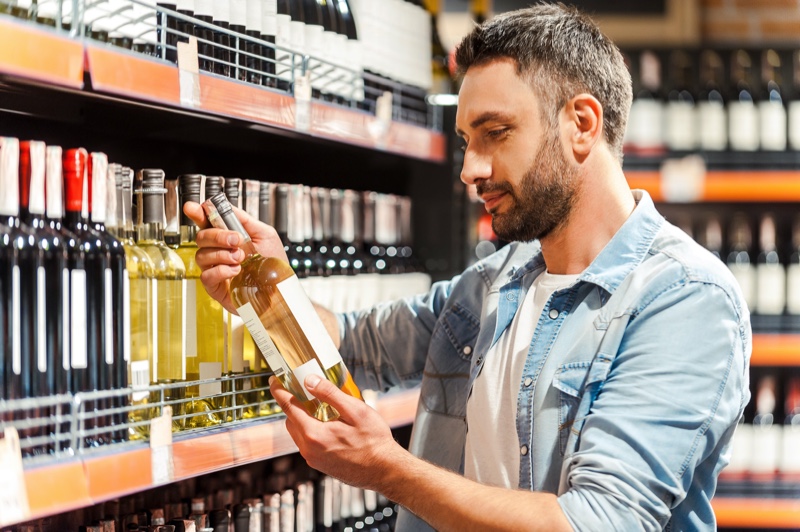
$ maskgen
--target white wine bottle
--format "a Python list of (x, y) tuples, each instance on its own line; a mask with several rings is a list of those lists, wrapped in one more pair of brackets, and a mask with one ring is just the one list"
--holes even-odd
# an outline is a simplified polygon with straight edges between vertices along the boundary
[(239, 221), (224, 194), (216, 194), (203, 204), (212, 225), (238, 232), (244, 241), (241, 247), (245, 254), (240, 273), (231, 281), (229, 289), (231, 298), (270, 368), (286, 389), (295, 395), (311, 415), (322, 421), (337, 419), (339, 415), (333, 407), (316, 399), (304, 386), (306, 376), (313, 374), (326, 378), (355, 397), (352, 381), (341, 357), (289, 264), (285, 260), (261, 256), (255, 249), (247, 232)]

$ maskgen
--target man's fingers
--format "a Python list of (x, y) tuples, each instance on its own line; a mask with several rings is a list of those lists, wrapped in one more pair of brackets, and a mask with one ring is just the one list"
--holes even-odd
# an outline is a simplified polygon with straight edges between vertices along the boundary
[(205, 229), (211, 226), (207, 219), (204, 211), (201, 205), (198, 203), (189, 201), (185, 203), (183, 209), (184, 213), (201, 229)]
[(206, 228), (197, 233), (196, 242), (199, 248), (222, 248), (233, 249), (238, 247), (242, 242), (241, 236), (237, 232), (214, 228)]
[(365, 405), (363, 402), (343, 392), (331, 382), (316, 375), (308, 375), (305, 380), (305, 385), (309, 392), (319, 400), (330, 405), (336, 409), (344, 420), (352, 420), (358, 416), (357, 410)]
[(238, 266), (245, 257), (245, 253), (240, 249), (220, 248), (201, 248), (196, 252), (195, 259), (198, 266), (204, 270), (220, 265)]
[(312, 419), (302, 407), (294, 396), (287, 390), (283, 386), (277, 378), (272, 375), (269, 380), (271, 394), (285, 414), (302, 425), (302, 420), (307, 418)]

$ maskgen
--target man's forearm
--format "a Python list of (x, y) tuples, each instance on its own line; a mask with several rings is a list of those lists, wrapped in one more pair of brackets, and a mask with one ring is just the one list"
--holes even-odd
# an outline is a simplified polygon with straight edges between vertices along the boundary
[(377, 481), (377, 490), (426, 521), (434, 528), (441, 531), (456, 530), (460, 532), (474, 530), (478, 531), (495, 530), (572, 531), (571, 527), (559, 504), (555, 495), (485, 486), (419, 459), (404, 451), (395, 453), (391, 462), (385, 464)]

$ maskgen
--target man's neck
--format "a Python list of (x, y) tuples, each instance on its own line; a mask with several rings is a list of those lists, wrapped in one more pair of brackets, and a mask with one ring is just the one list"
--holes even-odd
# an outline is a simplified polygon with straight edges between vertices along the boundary
[(566, 223), (551, 234), (541, 240), (542, 251), (548, 271), (553, 274), (577, 274), (586, 269), (621, 227), (635, 208), (635, 202), (619, 165), (609, 161), (600, 172), (585, 176), (576, 202)]

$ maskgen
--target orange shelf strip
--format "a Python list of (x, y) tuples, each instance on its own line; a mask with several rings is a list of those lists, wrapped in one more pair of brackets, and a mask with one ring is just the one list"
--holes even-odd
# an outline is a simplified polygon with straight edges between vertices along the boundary
[(73, 460), (56, 465), (24, 470), (25, 482), (30, 511), (30, 518), (33, 519), (66, 511), (76, 508), (91, 505), (92, 501), (86, 475), (84, 473), (84, 465), (80, 460)]
[(750, 528), (762, 530), (772, 528), (800, 528), (800, 499), (767, 499), (741, 498), (713, 498), (712, 503), (717, 519), (718, 527), (727, 527)]
[(231, 432), (233, 447), (234, 463), (238, 465), (296, 452), (297, 448), (285, 428), (285, 418), (281, 417), (270, 421), (238, 429)]
[(53, 31), (0, 17), (0, 73), (27, 78), (73, 88), (83, 88), (84, 56), (82, 42), (58, 35)]
[(755, 334), (753, 337), (753, 349), (751, 361), (751, 365), (758, 366), (796, 366), (800, 365), (800, 334)]
[(144, 447), (110, 454), (102, 456), (85, 458), (84, 463), (85, 474), (92, 500), (98, 502), (107, 500), (146, 489), (152, 487), (151, 456), (149, 447)]
[(200, 102), (199, 109), (217, 114), (239, 118), (285, 128), (294, 128), (294, 99), (290, 96), (248, 84), (201, 73), (199, 77), (200, 89)]
[(173, 442), (174, 475), (176, 480), (192, 477), (234, 466), (234, 457), (231, 437), (228, 431), (206, 434), (193, 438)]
[(87, 44), (86, 49), (88, 65), (94, 89), (100, 91), (127, 97), (174, 105), (180, 105), (179, 71), (176, 67), (143, 56), (125, 52), (109, 45), (99, 45)]
[[(795, 202), (800, 201), (800, 171), (748, 171), (711, 171), (706, 174), (703, 192), (698, 201), (719, 202)], [(655, 171), (627, 171), (626, 176), (631, 187), (644, 189), (648, 191), (655, 201), (664, 201), (659, 172)]]

